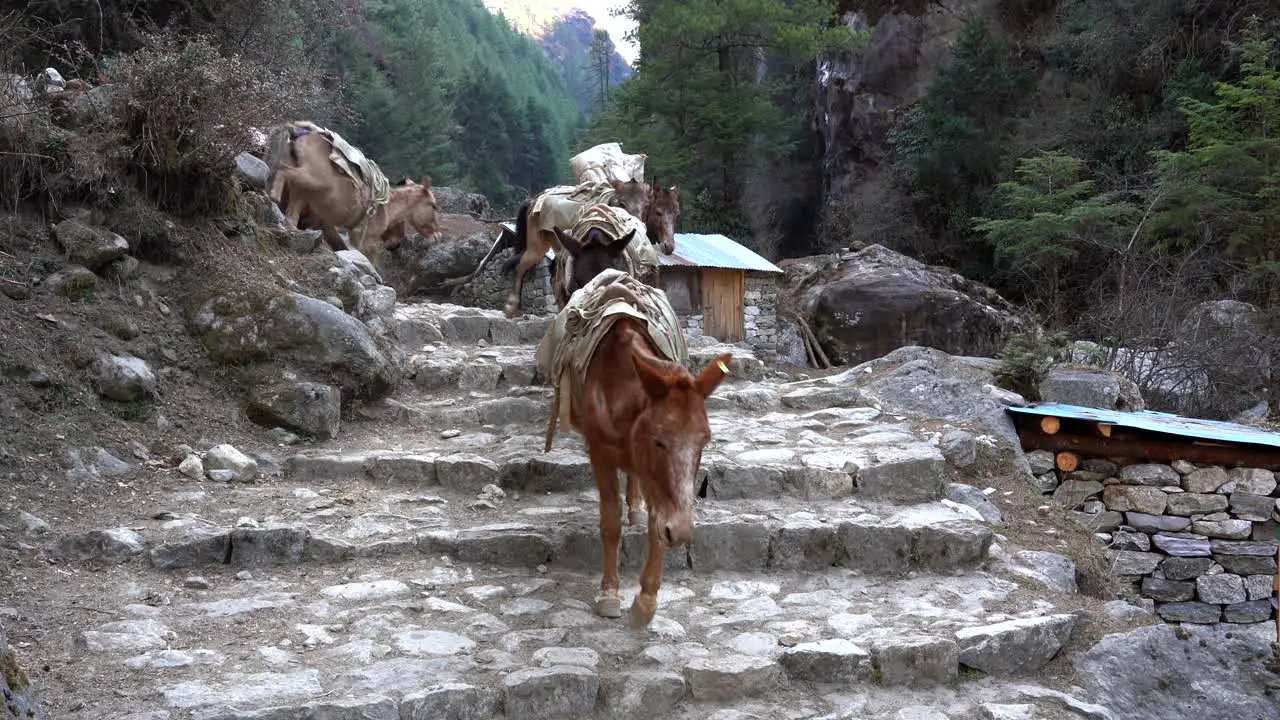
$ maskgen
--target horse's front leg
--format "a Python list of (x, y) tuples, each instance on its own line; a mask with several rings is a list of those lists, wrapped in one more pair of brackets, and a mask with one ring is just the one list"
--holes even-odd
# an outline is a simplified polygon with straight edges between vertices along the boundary
[(635, 526), (644, 523), (646, 518), (644, 499), (639, 487), (639, 480), (627, 472), (626, 477), (626, 501), (628, 512), (628, 525)]
[(592, 466), (599, 496), (599, 522), (602, 545), (602, 577), (600, 592), (595, 601), (595, 612), (602, 617), (617, 618), (621, 616), (619, 593), (619, 555), (622, 533), (621, 510), (617, 482), (617, 467), (592, 459)]
[(630, 610), (630, 623), (633, 628), (640, 629), (647, 627), (656, 613), (658, 592), (661, 586), (668, 545), (662, 539), (655, 515), (649, 514), (648, 519), (646, 555), (640, 578), (640, 591), (634, 600)]

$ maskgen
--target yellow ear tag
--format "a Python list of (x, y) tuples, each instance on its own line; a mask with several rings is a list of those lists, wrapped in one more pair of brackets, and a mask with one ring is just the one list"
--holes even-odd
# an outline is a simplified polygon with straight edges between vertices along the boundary
[(721, 372), (726, 375), (730, 374), (729, 370), (725, 363), (721, 360), (717, 360), (717, 365)]

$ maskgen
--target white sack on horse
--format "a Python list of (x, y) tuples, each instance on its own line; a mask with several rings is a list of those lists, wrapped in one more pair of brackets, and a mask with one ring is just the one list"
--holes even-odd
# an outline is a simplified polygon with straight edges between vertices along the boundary
[[(542, 376), (552, 380), (556, 389), (557, 407), (553, 408), (551, 420), (570, 428), (570, 407), (580, 403), (587, 369), (597, 346), (619, 317), (626, 315), (644, 322), (649, 337), (662, 357), (686, 367), (688, 363), (688, 348), (677, 316), (664, 291), (644, 284), (632, 275), (611, 269), (602, 272), (573, 294), (565, 308), (560, 311), (536, 348), (535, 361)], [(555, 430), (553, 425), (549, 428), (548, 443)]]
[(618, 142), (600, 144), (588, 149), (573, 157), (570, 161), (572, 171), (580, 183), (593, 182), (608, 182), (614, 180), (621, 182), (635, 181), (644, 182), (646, 154), (625, 154)]

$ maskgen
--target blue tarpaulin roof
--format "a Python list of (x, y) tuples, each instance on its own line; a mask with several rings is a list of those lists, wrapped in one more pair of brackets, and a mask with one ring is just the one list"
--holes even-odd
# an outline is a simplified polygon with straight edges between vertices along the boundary
[[(659, 253), (660, 265), (667, 266), (703, 267), (774, 273), (783, 273), (781, 269), (763, 257), (722, 234), (704, 234), (678, 233), (675, 235), (676, 247), (675, 252), (670, 256)], [(514, 233), (514, 223), (502, 223), (503, 227)], [(554, 259), (555, 254), (554, 250), (548, 250), (547, 258)]]
[(1006, 407), (1008, 413), (1049, 416), (1067, 419), (1078, 419), (1198, 439), (1232, 443), (1240, 443), (1280, 447), (1280, 434), (1240, 424), (1184, 417), (1171, 414), (1152, 411), (1129, 412), (1108, 410), (1055, 403), (1043, 403), (1030, 407)]

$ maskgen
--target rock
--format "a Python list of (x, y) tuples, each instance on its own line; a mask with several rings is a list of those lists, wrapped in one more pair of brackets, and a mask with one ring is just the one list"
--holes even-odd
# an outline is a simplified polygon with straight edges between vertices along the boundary
[(1068, 509), (1078, 508), (1086, 499), (1103, 491), (1103, 486), (1101, 482), (1069, 479), (1059, 485), (1053, 494), (1054, 500), (1060, 505)]
[[(182, 709), (210, 706), (263, 705), (277, 705), (290, 701), (296, 701), (324, 693), (317, 669), (304, 669), (289, 673), (226, 673), (210, 683), (192, 680), (161, 687), (167, 705)], [(302, 716), (316, 716), (304, 709)], [(339, 713), (320, 711), (333, 717)]]
[(1134, 382), (1118, 374), (1095, 368), (1076, 368), (1054, 367), (1040, 383), (1039, 390), (1042, 401), (1061, 403), (1071, 405), (1129, 412), (1146, 410), (1146, 406), (1139, 389)]
[(93, 653), (138, 652), (165, 648), (174, 634), (167, 626), (154, 620), (144, 619), (111, 622), (81, 633), (76, 640), (76, 646)]
[(1248, 598), (1245, 590), (1243, 578), (1233, 574), (1223, 573), (1215, 575), (1204, 575), (1196, 578), (1196, 592), (1199, 600), (1206, 603), (1217, 604), (1233, 604), (1246, 602)]
[(1111, 510), (1124, 512), (1135, 512), (1153, 515), (1162, 515), (1166, 508), (1166, 494), (1158, 488), (1142, 486), (1112, 485), (1105, 488), (1103, 492), (1103, 501), (1107, 508)]
[(1078, 587), (1076, 579), (1077, 570), (1075, 562), (1065, 556), (1055, 553), (1040, 551), (1019, 551), (1016, 555), (1017, 559), (1034, 568), (1031, 576), (1040, 581), (1046, 586), (1063, 592), (1072, 593), (1078, 592)]
[(1211, 553), (1211, 548), (1208, 540), (1194, 537), (1177, 537), (1165, 534), (1157, 534), (1152, 537), (1153, 546), (1169, 555), (1177, 557), (1208, 557)]
[(486, 485), (498, 483), (500, 470), (499, 465), (486, 458), (465, 453), (445, 456), (437, 459), (435, 464), (438, 482), (443, 488), (468, 493), (479, 493)]
[(1113, 550), (1122, 550), (1140, 552), (1149, 552), (1151, 548), (1151, 543), (1150, 536), (1144, 533), (1138, 532), (1129, 532), (1120, 530), (1114, 533), (1110, 543), (1109, 548)]
[(1157, 608), (1157, 613), (1160, 617), (1168, 622), (1173, 622), (1197, 624), (1214, 624), (1219, 622), (1223, 612), (1219, 605), (1193, 601), (1191, 602), (1180, 602), (1160, 604)]
[(1252, 532), (1252, 523), (1247, 520), (1233, 520), (1211, 521), (1202, 520), (1193, 522), (1191, 528), (1192, 532), (1212, 538), (1243, 540), (1248, 539)]
[(469, 638), (455, 633), (438, 630), (407, 630), (395, 634), (391, 640), (392, 644), (402, 652), (412, 657), (431, 656), (449, 656), (468, 653), (475, 649), (477, 643)]
[(946, 463), (938, 449), (924, 443), (873, 446), (876, 463), (858, 467), (855, 480), (859, 493), (867, 497), (902, 504), (908, 504), (933, 501), (941, 496)]
[(338, 389), (328, 385), (308, 382), (283, 382), (254, 388), (250, 396), (247, 409), (248, 418), (253, 422), (266, 427), (280, 427), (303, 436), (324, 440), (336, 438), (340, 427), (341, 395)]
[(1180, 626), (1158, 624), (1106, 636), (1092, 648), (1076, 656), (1073, 663), (1079, 682), (1093, 700), (1105, 701), (1119, 720), (1186, 720), (1190, 718), (1235, 718), (1280, 719), (1280, 707), (1266, 689), (1276, 678), (1260, 669), (1271, 654), (1270, 642), (1274, 639), (1274, 627), (1269, 634), (1240, 632), (1239, 628)]
[(330, 377), (341, 389), (344, 402), (354, 399), (375, 400), (389, 395), (399, 383), (400, 371), (383, 353), (363, 322), (326, 302), (293, 292), (264, 293), (260, 291), (237, 291), (215, 297), (198, 308), (191, 319), (191, 329), (200, 339), (211, 358), (220, 363), (238, 365), (261, 361), (281, 363), (304, 370), (313, 369)]
[(1187, 492), (1167, 495), (1167, 511), (1169, 515), (1183, 516), (1200, 515), (1223, 511), (1228, 508), (1228, 499), (1225, 495), (1194, 493)]
[(958, 468), (966, 468), (974, 464), (977, 460), (977, 447), (976, 438), (970, 433), (961, 430), (951, 429), (944, 432), (939, 441), (939, 448), (947, 462)]
[(5, 630), (0, 626), (0, 693), (0, 697), (4, 702), (3, 709), (14, 717), (24, 720), (48, 720), (48, 716), (36, 695), (35, 690), (21, 664), (19, 654), (9, 646)]
[(1170, 375), (1167, 389), (1158, 387), (1163, 402), (1171, 411), (1190, 416), (1231, 418), (1266, 401), (1271, 371), (1268, 345), (1269, 335), (1261, 320), (1262, 314), (1257, 307), (1234, 300), (1216, 300), (1202, 303), (1190, 309), (1177, 330), (1159, 372)]
[[(1276, 505), (1276, 499), (1267, 496), (1250, 494), (1242, 492), (1233, 492), (1229, 497), (1230, 512), (1242, 521), (1249, 521), (1264, 522), (1271, 519), (1272, 513)], [(1216, 495), (1212, 497), (1222, 497)]]
[(251, 482), (256, 478), (258, 471), (258, 465), (256, 461), (241, 452), (229, 444), (223, 444), (211, 448), (206, 454), (204, 461), (206, 472), (212, 478), (215, 471), (228, 471), (230, 480), (238, 482)]
[(1273, 601), (1269, 599), (1261, 599), (1247, 602), (1229, 605), (1223, 608), (1223, 620), (1228, 623), (1247, 624), (1266, 622), (1271, 619), (1273, 611)]
[(1223, 468), (1214, 466), (1193, 470), (1182, 478), (1181, 487), (1189, 493), (1213, 493), (1229, 480), (1229, 476)]
[(1002, 513), (987, 497), (981, 490), (972, 486), (956, 483), (949, 483), (946, 487), (946, 497), (952, 501), (966, 505), (977, 510), (988, 523), (995, 525), (1000, 524), (1003, 520)]
[(1127, 551), (1118, 551), (1110, 553), (1114, 561), (1113, 572), (1120, 576), (1135, 576), (1148, 575), (1156, 570), (1160, 565), (1165, 556), (1159, 554)]
[(1153, 515), (1133, 512), (1125, 513), (1125, 522), (1137, 531), (1146, 533), (1169, 532), (1181, 532), (1190, 528), (1191, 522), (1188, 517), (1176, 517)]
[(204, 478), (205, 472), (203, 462), (199, 456), (194, 454), (191, 454), (186, 456), (178, 466), (179, 473), (193, 480), (200, 480)]
[(488, 720), (499, 715), (501, 697), (496, 689), (478, 687), (463, 683), (447, 682), (404, 696), (399, 707), (398, 720)]
[(1248, 555), (1274, 557), (1277, 549), (1277, 543), (1273, 541), (1251, 541), (1211, 540), (1211, 548), (1214, 555)]
[(48, 523), (42, 519), (23, 510), (13, 507), (8, 508), (0, 508), (0, 527), (5, 527), (22, 532), (27, 535), (36, 536), (48, 533), (51, 529)]
[(1244, 578), (1244, 582), (1247, 595), (1249, 601), (1253, 601), (1270, 599), (1273, 595), (1272, 588), (1273, 576), (1269, 575), (1255, 575)]
[(58, 242), (67, 254), (69, 262), (83, 266), (94, 272), (100, 270), (110, 263), (123, 258), (129, 251), (129, 243), (122, 237), (104, 229), (91, 227), (73, 219), (67, 219), (55, 225), (53, 231)]
[(603, 691), (606, 716), (620, 720), (648, 720), (654, 717), (662, 717), (676, 708), (685, 695), (686, 685), (684, 678), (678, 673), (655, 671), (650, 672), (640, 671), (611, 676), (605, 683)]
[(482, 195), (442, 186), (435, 186), (432, 191), (437, 201), (439, 212), (443, 214), (468, 214), (483, 217), (489, 212), (490, 206), (488, 199)]
[(247, 152), (242, 152), (236, 156), (234, 160), (238, 177), (250, 186), (259, 189), (266, 189), (270, 169), (264, 161)]
[(1177, 472), (1168, 465), (1149, 463), (1126, 466), (1122, 469), (1119, 477), (1122, 483), (1127, 484), (1159, 487), (1168, 486), (1178, 486), (1181, 479)]
[(1056, 656), (1069, 640), (1075, 625), (1076, 617), (1070, 613), (1044, 617), (1012, 620), (982, 627), (964, 629), (956, 633), (956, 641), (959, 647), (959, 662), (988, 674), (1005, 675), (1037, 672)]
[(1221, 565), (1228, 572), (1243, 576), (1260, 575), (1274, 576), (1277, 571), (1276, 559), (1272, 556), (1250, 555), (1234, 555), (1214, 554), (1213, 561)]
[(574, 666), (595, 669), (599, 664), (601, 658), (595, 650), (585, 647), (574, 648), (558, 647), (544, 647), (535, 651), (531, 657), (532, 661), (540, 667), (565, 666)]
[(978, 716), (980, 720), (1036, 720), (1037, 706), (1030, 704), (1009, 704), (981, 703), (979, 707)]
[(1230, 486), (1220, 491), (1227, 493), (1245, 493), (1255, 495), (1269, 495), (1276, 490), (1277, 484), (1274, 472), (1262, 469), (1240, 468), (1233, 468), (1228, 475), (1228, 482), (1223, 484)]
[(971, 568), (979, 566), (986, 560), (994, 535), (990, 528), (976, 522), (961, 520), (922, 526), (915, 533), (912, 545), (912, 558), (920, 568), (935, 572), (952, 572), (961, 568)]
[(1030, 467), (1032, 473), (1037, 476), (1052, 472), (1056, 469), (1056, 459), (1052, 452), (1041, 450), (1035, 450), (1026, 454), (1026, 458)]
[(514, 672), (503, 679), (504, 716), (513, 720), (551, 720), (555, 718), (584, 717), (590, 716), (594, 710), (599, 689), (599, 676), (593, 671), (585, 668), (572, 666), (555, 666), (548, 668), (528, 668)]
[(848, 683), (868, 678), (871, 673), (870, 653), (846, 639), (830, 639), (816, 642), (801, 643), (784, 651), (778, 659), (792, 679), (814, 682), (831, 683)]
[(874, 670), (878, 674), (880, 684), (887, 685), (942, 683), (950, 682), (958, 678), (959, 648), (955, 640), (924, 635), (901, 634), (894, 637), (877, 640), (872, 647), (872, 659)]
[(1142, 596), (1161, 602), (1184, 602), (1193, 600), (1195, 596), (1196, 586), (1194, 582), (1180, 581), (1156, 578), (1148, 576), (1142, 579), (1140, 592)]
[[(924, 264), (876, 244), (858, 252), (782, 262), (788, 274), (784, 292), (793, 298), (832, 361), (850, 365), (881, 357), (904, 346), (919, 345), (936, 348), (949, 353), (995, 357), (1011, 333), (1026, 324), (1017, 309), (988, 288)], [(858, 308), (857, 314), (850, 314), (849, 308)]]
[(1192, 580), (1209, 572), (1214, 563), (1212, 559), (1205, 557), (1171, 557), (1160, 563), (1160, 568), (1167, 580), (1179, 581), (1184, 580)]
[(78, 300), (86, 297), (88, 292), (97, 286), (98, 277), (90, 270), (78, 265), (72, 265), (51, 274), (41, 281), (41, 287), (58, 296), (74, 300)]
[(128, 528), (115, 528), (107, 530), (94, 530), (65, 537), (59, 542), (55, 551), (58, 556), (71, 560), (79, 561), (94, 560), (111, 563), (117, 563), (126, 561), (145, 552), (146, 548), (142, 538), (138, 533)]
[(728, 655), (717, 657), (699, 657), (691, 660), (684, 666), (684, 676), (691, 695), (696, 701), (719, 703), (735, 701), (747, 697), (756, 697), (773, 692), (781, 678), (781, 669), (778, 663), (768, 658), (739, 655)]
[(145, 361), (134, 356), (119, 356), (103, 353), (98, 355), (94, 369), (93, 380), (99, 394), (107, 398), (121, 402), (135, 402), (153, 398), (156, 393), (156, 378)]

